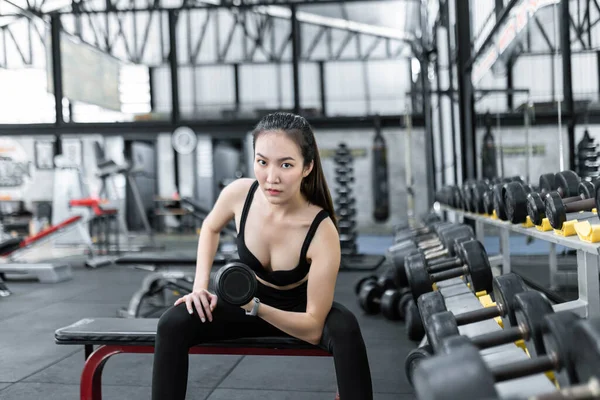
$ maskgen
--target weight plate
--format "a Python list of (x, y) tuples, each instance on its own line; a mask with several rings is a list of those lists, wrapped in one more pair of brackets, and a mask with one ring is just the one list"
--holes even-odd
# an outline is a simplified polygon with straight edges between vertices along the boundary
[(398, 304), (398, 314), (401, 320), (405, 321), (406, 317), (406, 313), (407, 307), (412, 300), (412, 296), (410, 293), (410, 289), (407, 293), (401, 291), (401, 298)]
[(431, 316), (438, 313), (447, 311), (447, 310), (443, 296), (439, 291), (434, 291), (421, 295), (417, 301), (417, 305), (422, 322), (426, 332), (428, 331), (429, 320)]
[(377, 286), (376, 283), (372, 283), (363, 286), (359, 294), (358, 298), (359, 304), (364, 311), (368, 314), (376, 314), (380, 311), (380, 307), (379, 300), (382, 294), (382, 289)]
[(478, 183), (473, 187), (473, 192), (474, 212), (479, 213), (486, 213), (484, 202), (484, 196), (485, 192), (489, 190), (489, 185), (482, 183)]
[(405, 261), (405, 269), (408, 285), (412, 291), (413, 298), (416, 302), (420, 295), (432, 291), (432, 284), (425, 266), (426, 262), (420, 253), (409, 257)]
[(231, 262), (221, 268), (214, 277), (215, 285), (215, 293), (219, 299), (231, 305), (238, 306), (247, 304), (255, 295), (257, 288), (257, 280), (252, 270), (244, 264), (239, 262)]
[(492, 192), (489, 188), (483, 195), (483, 201), (484, 213), (488, 215), (492, 214), (494, 210), (493, 200), (493, 196)]
[(545, 217), (545, 207), (544, 202), (541, 197), (539, 193), (534, 192), (527, 195), (527, 212), (533, 224), (537, 225), (541, 225), (543, 220)]
[(474, 238), (475, 236), (473, 231), (470, 226), (461, 224), (451, 229), (447, 229), (439, 233), (440, 241), (446, 249), (453, 249), (455, 241), (460, 238), (465, 237), (469, 237)]
[(545, 327), (544, 317), (554, 312), (552, 306), (547, 298), (541, 292), (530, 290), (518, 294), (514, 296), (514, 308), (516, 321), (518, 326), (522, 326), (528, 333), (524, 336), (525, 345), (529, 353), (530, 357), (534, 358), (546, 354), (543, 340), (543, 336)]
[(454, 336), (449, 336), (440, 340), (436, 354), (443, 355), (454, 354), (452, 353), (458, 352), (461, 348), (468, 347), (473, 347), (471, 339), (466, 336), (460, 335), (452, 335)]
[(405, 360), (405, 372), (407, 379), (412, 387), (412, 375), (415, 369), (418, 365), (421, 360), (431, 357), (433, 355), (433, 351), (428, 343), (427, 345), (411, 350), (408, 354)]
[(562, 193), (562, 197), (570, 197), (578, 195), (578, 187), (580, 182), (580, 178), (574, 171), (566, 170), (567, 171), (562, 171), (556, 174), (555, 179), (557, 190)]
[(570, 333), (571, 338), (570, 343), (573, 344), (571, 354), (571, 360), (576, 370), (576, 375), (581, 383), (585, 383), (593, 378), (597, 379), (600, 368), (600, 318), (593, 318), (592, 319), (582, 320), (575, 323)]
[(407, 335), (410, 341), (421, 341), (425, 334), (423, 325), (419, 315), (418, 309), (414, 301), (409, 301), (406, 311), (406, 323)]
[(401, 296), (400, 291), (393, 289), (389, 289), (384, 292), (382, 296), (380, 305), (382, 314), (386, 319), (391, 320), (399, 320), (400, 316), (398, 310), (398, 306)]
[(522, 223), (526, 221), (527, 213), (527, 193), (523, 185), (518, 182), (511, 182), (503, 186), (502, 190), (507, 218), (512, 224)]
[(486, 251), (482, 244), (476, 240), (472, 240), (462, 244), (463, 252), (463, 258), (469, 270), (469, 279), (472, 284), (471, 289), (475, 292), (486, 291), (487, 293), (491, 293), (493, 289), (492, 284), (493, 278), (492, 271)]
[(375, 275), (371, 275), (369, 276), (363, 277), (358, 280), (355, 284), (354, 286), (354, 290), (356, 295), (360, 295), (359, 294), (363, 286), (371, 282), (375, 283), (377, 281), (378, 277)]
[(505, 208), (504, 199), (502, 194), (502, 190), (503, 184), (498, 184), (493, 187), (492, 194), (493, 208), (496, 213), (496, 216), (501, 220), (506, 220), (507, 218)]
[(420, 252), (416, 249), (412, 249), (414, 250), (409, 251), (402, 257), (398, 257), (396, 262), (394, 263), (396, 271), (395, 280), (396, 278), (396, 287), (406, 287), (409, 285), (408, 280), (406, 274), (405, 265), (407, 257), (413, 256), (418, 254)]
[(561, 229), (563, 224), (563, 223), (567, 221), (566, 211), (562, 199), (557, 192), (551, 192), (546, 195), (544, 201), (546, 218), (548, 218), (550, 225), (555, 229)]
[(173, 133), (171, 138), (173, 149), (179, 154), (187, 155), (192, 153), (195, 149), (197, 145), (197, 137), (195, 133), (192, 129), (188, 127), (183, 126), (175, 129)]
[(428, 340), (428, 343), (433, 347), (435, 354), (438, 351), (441, 340), (448, 337), (460, 335), (456, 321), (452, 312), (446, 311), (440, 313), (432, 314), (427, 321), (423, 321), (423, 323)]
[[(547, 354), (552, 354), (558, 357), (560, 366), (554, 371), (554, 375), (558, 382), (560, 387), (566, 387), (578, 382), (575, 365), (572, 356), (573, 352), (577, 352), (577, 348), (583, 349), (587, 352), (589, 348), (582, 348), (580, 342), (574, 342), (570, 332), (573, 327), (581, 318), (571, 311), (563, 311), (561, 312), (546, 315), (544, 319), (545, 323), (543, 337), (543, 343)], [(600, 370), (600, 365), (596, 365), (596, 371)]]
[(588, 181), (583, 181), (579, 183), (578, 192), (578, 194), (582, 196), (586, 199), (591, 198), (595, 198), (596, 188), (593, 183), (592, 183)]
[(476, 348), (472, 346), (463, 346), (450, 354), (438, 355), (421, 361), (413, 374), (413, 385), (417, 399), (440, 400), (473, 399), (498, 399), (498, 394), (495, 389), (495, 381), (487, 365)]
[(513, 304), (516, 294), (521, 293), (527, 290), (527, 288), (522, 278), (513, 273), (503, 275), (493, 278), (493, 291), (494, 299), (498, 308), (500, 309), (500, 315), (502, 319), (504, 328), (513, 327), (517, 326), (517, 322), (515, 317)]
[(539, 179), (539, 186), (538, 184), (540, 191), (541, 191), (545, 193), (556, 190), (556, 183), (555, 174), (553, 173), (548, 173), (546, 174), (542, 174)]

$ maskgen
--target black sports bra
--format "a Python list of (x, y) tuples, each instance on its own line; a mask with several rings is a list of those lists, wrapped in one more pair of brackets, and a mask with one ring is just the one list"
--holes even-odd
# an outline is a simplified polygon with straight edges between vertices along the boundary
[(239, 231), (236, 239), (237, 243), (239, 259), (253, 270), (257, 276), (265, 281), (278, 286), (284, 286), (296, 283), (302, 280), (308, 273), (310, 265), (306, 259), (306, 254), (311, 241), (321, 221), (329, 217), (328, 211), (321, 210), (315, 217), (309, 229), (301, 249), (299, 263), (293, 270), (277, 271), (268, 271), (246, 246), (244, 238), (245, 224), (255, 191), (258, 187), (258, 181), (255, 181), (252, 185), (246, 198), (240, 221)]

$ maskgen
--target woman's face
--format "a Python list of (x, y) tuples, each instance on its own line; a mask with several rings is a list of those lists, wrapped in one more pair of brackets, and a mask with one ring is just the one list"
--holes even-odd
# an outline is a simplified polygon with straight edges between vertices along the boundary
[(310, 172), (312, 168), (312, 163), (306, 168), (304, 168), (304, 161), (299, 146), (282, 131), (265, 132), (259, 135), (255, 143), (255, 149), (254, 172), (262, 190), (269, 201), (274, 204), (282, 204), (292, 199), (299, 193), (302, 181)]

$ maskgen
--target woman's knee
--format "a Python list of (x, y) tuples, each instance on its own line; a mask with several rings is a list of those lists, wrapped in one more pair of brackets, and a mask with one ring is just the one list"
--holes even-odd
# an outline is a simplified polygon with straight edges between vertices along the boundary
[(323, 336), (331, 339), (358, 336), (362, 336), (361, 333), (360, 326), (354, 314), (345, 307), (340, 304), (334, 302), (325, 322)]
[(157, 338), (167, 338), (182, 337), (185, 333), (190, 331), (190, 325), (193, 321), (186, 309), (185, 304), (181, 304), (170, 308), (164, 313), (163, 313), (158, 322), (157, 331)]

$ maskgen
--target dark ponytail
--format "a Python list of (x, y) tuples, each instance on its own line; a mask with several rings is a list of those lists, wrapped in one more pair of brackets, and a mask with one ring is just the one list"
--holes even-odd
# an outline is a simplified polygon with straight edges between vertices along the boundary
[(317, 205), (321, 207), (328, 213), (337, 228), (337, 222), (331, 196), (324, 174), (317, 145), (312, 128), (306, 119), (300, 116), (289, 113), (278, 112), (266, 116), (262, 118), (253, 131), (253, 149), (257, 139), (262, 133), (270, 131), (283, 131), (300, 147), (304, 162), (304, 167), (306, 167), (312, 162), (314, 162), (312, 170), (309, 175), (304, 178), (301, 185), (301, 191), (306, 197), (310, 203)]

